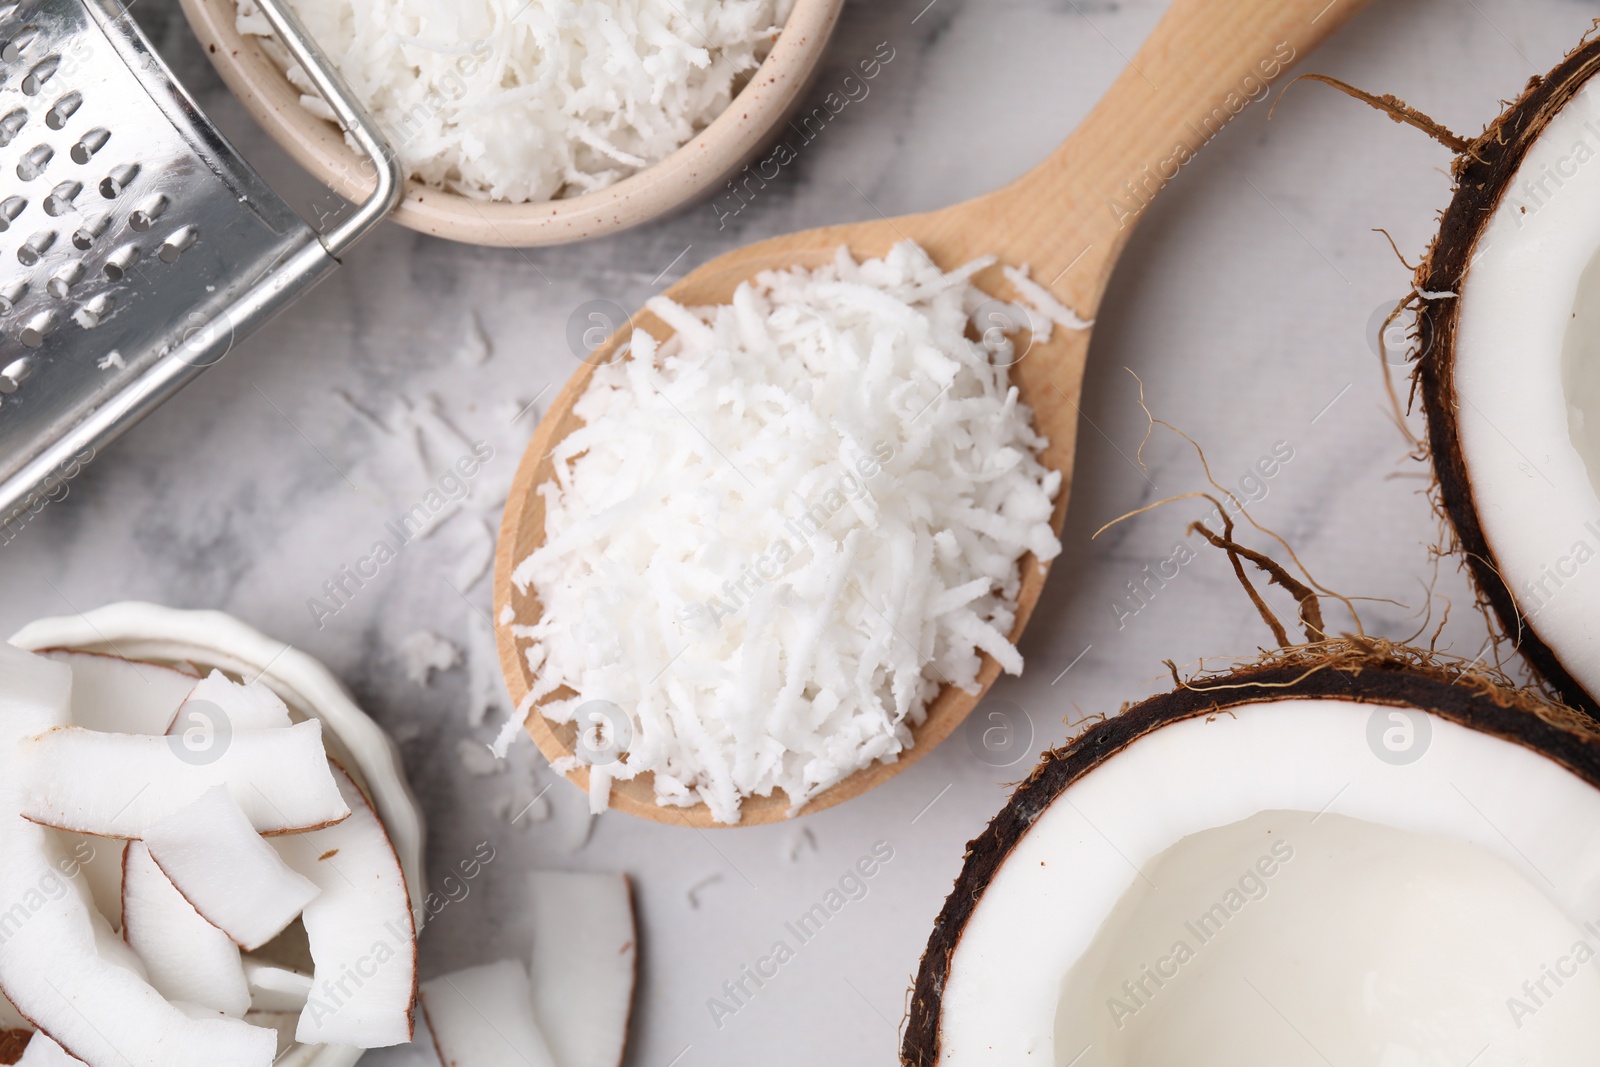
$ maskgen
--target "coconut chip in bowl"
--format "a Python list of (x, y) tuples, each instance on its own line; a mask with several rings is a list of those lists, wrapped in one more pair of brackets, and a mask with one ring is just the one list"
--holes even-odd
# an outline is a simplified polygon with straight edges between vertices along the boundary
[[(289, 5), (390, 138), (409, 178), (481, 201), (535, 202), (581, 195), (608, 187), (670, 156), (721, 115), (769, 53), (795, 0), (342, 0), (330, 4), (293, 0)], [(300, 68), (291, 62), (254, 0), (238, 0), (238, 30), (261, 39), (299, 91), (302, 107), (331, 122), (334, 117)]]

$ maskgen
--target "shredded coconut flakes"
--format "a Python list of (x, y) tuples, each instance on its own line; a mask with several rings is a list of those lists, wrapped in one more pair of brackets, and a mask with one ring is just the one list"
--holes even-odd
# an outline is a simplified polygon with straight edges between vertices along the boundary
[[(771, 49), (794, 0), (292, 0), (290, 6), (389, 138), (410, 177), (472, 197), (525, 203), (577, 195), (607, 187), (672, 154), (721, 114)], [(239, 0), (239, 31), (269, 39), (267, 48), (302, 94), (302, 107), (331, 122), (334, 117), (298, 64), (293, 64), (253, 0)]]
[[(591, 768), (595, 808), (604, 808), (610, 782), (651, 771), (658, 804), (688, 806), (704, 801), (717, 821), (737, 823), (741, 799), (783, 789), (794, 808), (871, 763), (898, 759), (944, 683), (975, 691), (983, 651), (1017, 674), (1023, 661), (1010, 642), (1025, 553), (1047, 561), (1060, 551), (1050, 520), (1062, 478), (1037, 459), (1045, 445), (1008, 378), (1009, 338), (996, 350), (968, 339), (969, 314), (992, 300), (969, 280), (988, 260), (945, 274), (909, 241), (880, 259), (856, 263), (844, 249), (828, 267), (767, 272), (737, 290), (730, 305), (689, 309), (657, 297), (648, 308), (677, 331), (665, 344), (638, 330), (628, 360), (599, 368), (575, 410), (585, 424), (554, 449), (555, 479), (538, 488), (546, 506), (546, 542), (516, 567), (512, 581), (536, 594), (543, 613), (536, 623), (512, 625), (538, 682), (499, 740), (504, 751), (534, 705), (553, 722), (571, 722), (586, 701), (608, 701), (627, 714), (632, 735), (621, 759)], [(1057, 305), (1033, 309), (1039, 340), (1071, 313)]]

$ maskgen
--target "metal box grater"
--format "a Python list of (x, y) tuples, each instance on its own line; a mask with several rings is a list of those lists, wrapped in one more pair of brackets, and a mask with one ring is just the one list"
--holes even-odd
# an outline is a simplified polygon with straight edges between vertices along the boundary
[(328, 62), (279, 0), (260, 3), (278, 35), (374, 164), (377, 188), (340, 226), (320, 236), (263, 182), (197, 107), (116, 0), (0, 0), (0, 530), (37, 509), (105, 443), (124, 431), (337, 265), (337, 256), (391, 210), (400, 196), (400, 176), (391, 150)]

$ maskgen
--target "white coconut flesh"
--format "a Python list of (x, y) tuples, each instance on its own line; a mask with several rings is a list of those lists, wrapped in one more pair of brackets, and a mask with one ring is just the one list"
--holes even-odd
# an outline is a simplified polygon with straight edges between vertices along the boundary
[(203, 741), (220, 728), (230, 732), (284, 728), (292, 725), (293, 721), (287, 706), (278, 695), (260, 681), (242, 684), (214, 669), (208, 676), (194, 684), (165, 729), (150, 731), (182, 736), (185, 731), (199, 730)]
[(173, 884), (142, 842), (131, 842), (125, 847), (123, 893), (124, 938), (145, 966), (151, 985), (171, 1001), (189, 1003), (240, 1019), (253, 1006), (238, 947), (229, 936), (206, 920)]
[[(319, 720), (296, 723), (281, 699), (268, 687), (150, 666), (162, 692), (153, 697), (139, 676), (145, 664), (73, 653), (37, 655), (0, 645), (0, 997), (0, 1029), (31, 1032), (27, 1063), (83, 1062), (93, 1067), (266, 1067), (294, 1041), (310, 999), (310, 976), (242, 956), (239, 948), (273, 941), (309, 904), (331, 895), (333, 904), (303, 914), (314, 948), (335, 964), (324, 985), (346, 1008), (318, 1042), (366, 1049), (408, 1040), (416, 939), (404, 879), (386, 832), (355, 783), (326, 757)], [(290, 855), (326, 875), (337, 857), (344, 884), (336, 895), (291, 865)], [(399, 977), (367, 983), (375, 953), (402, 959)], [(364, 940), (380, 922), (394, 944), (354, 946), (339, 930)], [(134, 726), (149, 734), (86, 729), (84, 721), (112, 730)], [(261, 836), (285, 843), (282, 853)]]
[(637, 939), (630, 885), (625, 875), (599, 872), (536, 872), (531, 876), (529, 911), (533, 934), (530, 974), (534, 1015), (558, 1067), (620, 1067), (626, 1046), (636, 974)]
[(284, 930), (320, 892), (318, 886), (291, 869), (258, 832), (224, 785), (207, 790), (201, 797), (148, 828), (142, 842), (152, 860), (199, 914), (246, 950), (257, 950)]
[[(97, 731), (157, 734), (164, 732), (199, 681), (194, 675), (173, 667), (136, 662), (112, 655), (58, 649), (41, 652), (41, 656), (67, 664), (72, 671), (72, 688), (69, 721), (74, 725)], [(89, 835), (63, 834), (63, 844), (69, 854), (78, 859), (97, 908), (117, 930), (121, 930), (122, 848)]]
[(307, 1004), (313, 985), (311, 976), (289, 968), (255, 959), (247, 958), (242, 963), (249, 993), (251, 1011), (272, 1014), (291, 1013), (297, 1017)]
[[(1260, 1062), (1287, 1067), (1351, 1063), (1490, 1067), (1597, 1062), (1600, 1042), (1600, 791), (1530, 749), (1421, 713), (1322, 698), (1240, 706), (1216, 717), (1178, 722), (1145, 736), (1064, 790), (1023, 835), (978, 900), (953, 954), (940, 1003), (940, 1063), (1093, 1067), (1218, 1067)], [(1396, 763), (1407, 744), (1427, 746), (1415, 762)]]
[(296, 1029), (297, 1040), (306, 1044), (342, 1044), (373, 1048), (405, 1044), (411, 1041), (416, 982), (416, 935), (410, 898), (399, 859), (373, 808), (347, 772), (330, 762), (339, 790), (353, 815), (328, 829), (273, 838), (272, 843), (288, 866), (320, 889), (301, 915), (315, 966), (311, 989)]
[(470, 968), (430, 980), (421, 987), (421, 1004), (441, 1062), (451, 1067), (558, 1067), (535, 1016), (528, 967), (520, 961), (508, 960)]
[(36, 1032), (28, 1043), (21, 1058), (17, 1061), (18, 1067), (81, 1067), (81, 1061), (72, 1056), (46, 1034)]
[(229, 735), (221, 754), (196, 759), (177, 737), (106, 733), (64, 725), (23, 741), (21, 757), (28, 773), (19, 797), (23, 816), (43, 825), (106, 837), (141, 839), (149, 828), (219, 784), (226, 787), (260, 833), (294, 832), (339, 822), (350, 814), (331, 775), (324, 750), (320, 722), (312, 720), (285, 729), (248, 731)]
[(1527, 622), (1587, 693), (1600, 693), (1600, 260), (1600, 86), (1592, 80), (1549, 120), (1478, 239), (1459, 295), (1454, 374), (1460, 444), (1479, 521), (1498, 567)]
[(163, 734), (174, 714), (195, 689), (200, 679), (173, 667), (137, 662), (104, 654), (63, 650), (52, 650), (40, 653), (47, 658), (66, 663), (72, 669), (71, 723), (89, 730), (143, 734)]
[(0, 858), (0, 901), (6, 902), (4, 939), (0, 939), (0, 989), (22, 1015), (91, 1067), (263, 1067), (271, 1062), (275, 1043), (271, 1032), (222, 1018), (191, 1019), (150, 986), (132, 953), (111, 935), (109, 926), (95, 911), (81, 879), (67, 875), (72, 866), (52, 831), (16, 815), (26, 783), (22, 753), (29, 739), (68, 721), (72, 672), (66, 666), (0, 644)]

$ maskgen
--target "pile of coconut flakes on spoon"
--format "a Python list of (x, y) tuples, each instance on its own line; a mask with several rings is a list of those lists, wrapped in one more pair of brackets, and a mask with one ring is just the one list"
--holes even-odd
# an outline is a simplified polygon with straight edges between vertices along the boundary
[[(541, 615), (532, 625), (506, 616), (537, 681), (497, 742), (503, 753), (535, 707), (554, 723), (573, 722), (581, 709), (614, 705), (624, 720), (606, 727), (625, 754), (590, 766), (592, 805), (603, 811), (612, 781), (651, 772), (658, 804), (686, 806), (704, 802), (717, 822), (737, 823), (742, 798), (783, 789), (794, 808), (876, 761), (895, 761), (944, 684), (975, 690), (983, 652), (1015, 675), (1023, 661), (1010, 641), (1025, 554), (1047, 562), (1060, 551), (1050, 521), (1061, 478), (1037, 458), (1045, 446), (1007, 374), (1017, 355), (1009, 338), (969, 338), (970, 314), (993, 300), (971, 283), (988, 258), (946, 274), (909, 241), (859, 264), (843, 248), (828, 267), (764, 272), (738, 289), (729, 305), (690, 309), (658, 297), (646, 306), (676, 332), (663, 344), (641, 329), (633, 334), (630, 357), (599, 368), (574, 411), (585, 422), (554, 449), (555, 479), (538, 487), (546, 507), (546, 542), (515, 567), (514, 584), (536, 595)], [(1035, 342), (1047, 339), (1052, 326), (1086, 327), (1020, 270), (1005, 273), (1033, 307), (1010, 306), (1011, 321), (1029, 323)]]

